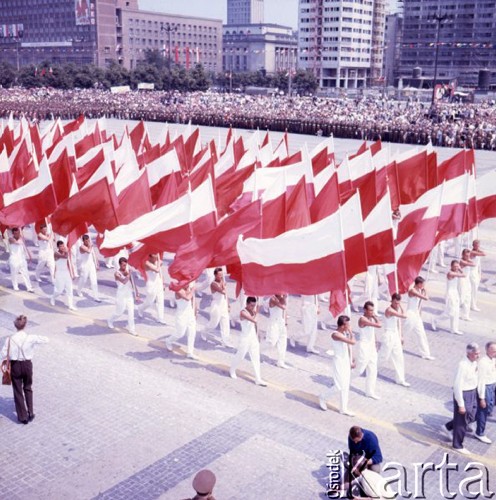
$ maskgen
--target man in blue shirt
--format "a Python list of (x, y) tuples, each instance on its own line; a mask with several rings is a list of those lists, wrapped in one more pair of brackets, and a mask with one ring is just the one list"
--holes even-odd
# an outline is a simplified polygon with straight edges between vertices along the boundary
[(379, 473), (381, 472), (381, 464), (383, 459), (377, 436), (371, 431), (355, 426), (350, 428), (348, 439), (348, 442), (350, 455), (364, 454), (367, 459), (367, 468)]

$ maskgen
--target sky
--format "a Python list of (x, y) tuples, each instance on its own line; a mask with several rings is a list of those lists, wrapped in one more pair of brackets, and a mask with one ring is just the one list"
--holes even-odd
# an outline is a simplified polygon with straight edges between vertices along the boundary
[[(141, 9), (145, 10), (212, 18), (221, 19), (225, 22), (227, 18), (227, 0), (139, 0), (139, 5)], [(298, 4), (298, 0), (265, 0), (265, 22), (285, 25), (297, 29)]]

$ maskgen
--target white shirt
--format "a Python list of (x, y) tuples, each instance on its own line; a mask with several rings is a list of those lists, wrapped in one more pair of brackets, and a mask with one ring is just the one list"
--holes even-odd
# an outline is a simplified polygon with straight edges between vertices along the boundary
[(456, 374), (453, 389), (454, 393), (454, 397), (459, 406), (465, 407), (463, 396), (463, 392), (473, 390), (478, 387), (478, 365), (477, 361), (472, 362), (466, 356), (459, 362)]
[(6, 340), (2, 350), (2, 357), (6, 359), (9, 341), (10, 338), (10, 347), (9, 360), (29, 360), (33, 359), (34, 349), (35, 344), (41, 344), (49, 342), (48, 337), (33, 335), (28, 335), (24, 330), (20, 330)]
[(496, 359), (491, 359), (486, 355), (480, 359), (478, 367), (479, 368), (478, 391), (479, 397), (483, 400), (485, 397), (486, 385), (496, 384)]

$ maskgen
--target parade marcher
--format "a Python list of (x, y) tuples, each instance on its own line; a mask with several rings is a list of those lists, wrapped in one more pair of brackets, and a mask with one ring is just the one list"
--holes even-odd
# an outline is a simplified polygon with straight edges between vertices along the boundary
[(391, 303), (385, 312), (384, 329), (382, 336), (382, 343), (380, 351), (380, 361), (385, 362), (391, 359), (395, 370), (395, 379), (396, 383), (405, 387), (411, 386), (405, 379), (404, 359), (403, 350), (403, 342), (401, 328), (401, 319), (406, 319), (406, 315), (401, 304), (401, 295), (395, 292), (391, 297)]
[(415, 336), (419, 345), (421, 358), (428, 360), (433, 360), (435, 359), (431, 354), (423, 322), (421, 316), (422, 301), (430, 300), (425, 289), (425, 280), (421, 276), (415, 277), (414, 285), (408, 292), (407, 312), (406, 313), (407, 317), (403, 325), (403, 336), (406, 337), (411, 334)]
[(458, 335), (462, 335), (462, 333), (459, 329), (460, 309), (459, 279), (466, 279), (466, 276), (461, 270), (459, 261), (453, 260), (451, 263), (450, 269), (447, 274), (447, 286), (444, 313), (438, 318), (433, 317), (431, 325), (433, 331), (437, 331), (437, 324), (444, 318), (448, 318), (450, 322), (450, 326), (451, 332)]
[(436, 264), (442, 268), (446, 268), (446, 265), (444, 261), (445, 249), (445, 243), (446, 242), (442, 241), (434, 247), (430, 255), (429, 260), (429, 272), (434, 273), (438, 273), (436, 268)]
[(496, 377), (496, 342), (492, 341), (487, 343), (485, 347), (486, 355), (479, 360), (478, 369), (478, 394), (480, 399), (477, 407), (476, 418), (477, 425), (474, 436), (483, 443), (489, 444), (493, 443), (485, 434), (487, 418), (491, 413), (495, 403)]
[(364, 313), (360, 318), (358, 324), (360, 331), (360, 340), (358, 344), (357, 375), (359, 376), (366, 371), (366, 396), (376, 400), (380, 399), (376, 393), (377, 371), (377, 362), (378, 356), (377, 351), (375, 330), (382, 328), (382, 324), (375, 314), (375, 309), (374, 304), (370, 301), (366, 301), (363, 308)]
[(460, 260), (460, 268), (463, 272), (464, 276), (459, 279), (460, 309), (461, 307), (462, 318), (466, 321), (471, 321), (470, 316), (470, 312), (472, 297), (472, 291), (470, 279), (471, 269), (477, 265), (471, 260), (470, 256), (471, 254), (469, 249), (464, 249), (462, 252), (462, 256)]
[(192, 485), (196, 493), (194, 497), (190, 499), (184, 499), (187, 500), (215, 500), (214, 496), (212, 495), (214, 487), (216, 483), (216, 478), (215, 474), (211, 471), (207, 469), (203, 469), (196, 474), (193, 480)]
[(25, 244), (20, 228), (16, 227), (12, 229), (12, 235), (9, 239), (10, 252), (9, 259), (9, 263), (12, 285), (15, 291), (19, 291), (18, 280), (18, 275), (20, 274), (28, 292), (35, 293), (31, 283), (28, 272), (28, 267), (26, 257), (27, 250)]
[(117, 285), (116, 300), (116, 308), (114, 313), (108, 321), (109, 328), (114, 329), (114, 321), (127, 311), (128, 321), (128, 330), (131, 335), (137, 335), (135, 328), (134, 307), (134, 292), (131, 271), (128, 265), (128, 260), (124, 257), (119, 258), (119, 267), (114, 274), (114, 277)]
[(27, 334), (24, 330), (27, 324), (27, 316), (21, 315), (15, 319), (14, 324), (16, 328), (16, 333), (6, 339), (1, 354), (3, 359), (8, 357), (11, 361), (11, 372), (13, 393), (17, 417), (20, 423), (27, 424), (35, 418), (32, 387), (33, 373), (32, 359), (33, 358), (34, 345), (46, 343), (50, 340), (47, 337)]
[(210, 287), (212, 295), (212, 301), (210, 311), (210, 319), (207, 328), (212, 330), (220, 326), (221, 342), (223, 347), (232, 347), (230, 340), (230, 329), (229, 306), (226, 283), (224, 279), (223, 271), (221, 267), (214, 269), (214, 281), (211, 282)]
[(320, 307), (317, 295), (303, 295), (301, 309), (302, 317), (302, 332), (301, 336), (296, 329), (294, 329), (288, 333), (289, 337), (289, 342), (292, 347), (296, 347), (296, 343), (301, 341), (306, 343), (306, 350), (308, 353), (319, 354), (319, 351), (315, 347), (315, 343), (317, 339), (318, 329), (318, 316), (320, 313)]
[(198, 359), (194, 352), (194, 347), (197, 329), (196, 318), (196, 305), (195, 290), (193, 284), (189, 284), (184, 287), (175, 293), (176, 305), (175, 325), (176, 329), (176, 333), (168, 337), (165, 342), (166, 346), (169, 351), (173, 351), (173, 343), (179, 340), (186, 334), (187, 336), (187, 357), (196, 360)]
[(50, 304), (54, 307), (56, 298), (65, 292), (67, 295), (67, 303), (69, 310), (77, 310), (73, 303), (73, 284), (71, 272), (71, 264), (69, 260), (69, 252), (64, 242), (60, 240), (57, 243), (57, 249), (54, 254), (55, 262), (55, 273), (54, 292), (50, 299)]
[(267, 383), (261, 378), (260, 361), (260, 345), (257, 333), (257, 301), (255, 297), (246, 297), (246, 306), (240, 313), (241, 333), (237, 350), (233, 358), (230, 369), (230, 376), (234, 379), (238, 378), (235, 371), (248, 352), (252, 363), (255, 375), (255, 384), (266, 387)]
[(82, 290), (89, 278), (91, 289), (92, 289), (93, 299), (97, 302), (101, 302), (99, 296), (97, 278), (97, 271), (98, 263), (89, 235), (87, 234), (82, 236), (82, 243), (79, 248), (80, 256), (81, 273), (79, 278), (77, 295), (82, 298)]
[(486, 256), (485, 252), (481, 249), (479, 240), (474, 240), (472, 245), (472, 249), (470, 253), (470, 257), (473, 261), (475, 265), (470, 268), (471, 299), (471, 306), (472, 310), (476, 311), (480, 311), (477, 305), (477, 301), (478, 291), (481, 279), (481, 258)]
[(46, 223), (40, 225), (39, 232), (37, 236), (39, 249), (37, 266), (35, 272), (36, 281), (41, 282), (41, 272), (47, 267), (50, 275), (51, 284), (54, 284), (55, 265), (53, 243), (53, 234), (49, 230)]
[(382, 453), (377, 436), (375, 433), (357, 426), (350, 427), (348, 438), (348, 444), (350, 456), (360, 454), (364, 454), (367, 460), (367, 468), (379, 473), (381, 472), (381, 466), (383, 459)]
[(269, 298), (269, 323), (266, 338), (268, 344), (277, 348), (278, 355), (277, 366), (285, 369), (289, 368), (285, 362), (287, 347), (287, 294), (275, 294)]
[(141, 319), (146, 309), (156, 303), (157, 315), (157, 321), (161, 324), (165, 324), (164, 313), (164, 285), (162, 273), (162, 263), (159, 254), (150, 254), (145, 263), (145, 269), (147, 278), (146, 285), (146, 296), (144, 302), (138, 309), (138, 314)]
[(462, 454), (467, 455), (471, 453), (463, 446), (464, 439), (467, 432), (468, 425), (475, 421), (477, 409), (478, 367), (478, 360), (480, 356), (480, 351), (479, 346), (475, 343), (471, 343), (466, 346), (466, 356), (460, 361), (458, 365), (453, 387), (454, 397), (454, 414), (453, 419), (444, 425), (443, 430), (447, 431), (452, 434), (452, 445), (455, 450)]
[(332, 386), (328, 389), (322, 392), (319, 398), (319, 404), (322, 410), (327, 411), (327, 401), (335, 390), (340, 391), (340, 413), (351, 417), (355, 414), (348, 409), (349, 392), (351, 376), (351, 371), (355, 365), (352, 351), (352, 347), (356, 342), (351, 326), (349, 316), (343, 315), (338, 317), (337, 324), (337, 330), (331, 333), (331, 350), (334, 354), (331, 357), (331, 366)]

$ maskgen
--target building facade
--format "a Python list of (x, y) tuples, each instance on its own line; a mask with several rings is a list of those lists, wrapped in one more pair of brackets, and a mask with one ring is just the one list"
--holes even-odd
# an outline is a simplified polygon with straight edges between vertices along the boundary
[(292, 28), (273, 24), (250, 24), (246, 25), (225, 25), (223, 29), (223, 71), (245, 72), (264, 71), (268, 73), (294, 71), (297, 64), (297, 52), (298, 44), (297, 37)]
[(190, 68), (197, 62), (202, 63), (207, 70), (217, 72), (222, 69), (222, 20), (198, 18), (141, 11), (138, 6), (138, 0), (31, 0), (27, 1), (13, 0), (0, 0), (0, 61), (7, 61), (17, 67), (49, 61), (54, 64), (72, 62), (80, 65), (92, 63), (104, 68), (115, 61), (128, 69), (134, 68), (139, 60), (144, 59), (147, 50), (158, 50), (173, 62)]
[(298, 34), (299, 56), (299, 67), (313, 71), (319, 82), (320, 88), (364, 88), (373, 84), (375, 80), (380, 79), (382, 68), (382, 54), (384, 42), (385, 0), (299, 0), (299, 30)]
[(227, 25), (263, 24), (264, 22), (264, 0), (227, 0)]
[(387, 86), (394, 86), (398, 75), (401, 47), (403, 18), (401, 12), (386, 15), (385, 38), (383, 60), (383, 75)]
[(218, 72), (222, 70), (222, 20), (194, 18), (178, 15), (172, 15), (143, 11), (136, 9), (122, 8), (117, 10), (117, 58), (123, 66), (129, 69), (134, 69), (139, 61), (143, 59), (147, 50), (159, 50), (167, 60), (170, 56), (171, 64), (178, 64), (188, 69), (200, 62), (207, 71)]
[(459, 85), (477, 87), (479, 71), (488, 69), (491, 76), (492, 83), (496, 82), (496, 1), (482, 0), (455, 0), (448, 2), (440, 0), (403, 0), (404, 20), (400, 62), (400, 72), (402, 76), (410, 77), (414, 67), (421, 67), (423, 77), (433, 78), (435, 71), (436, 48), (438, 52), (437, 79), (444, 81), (457, 79)]

